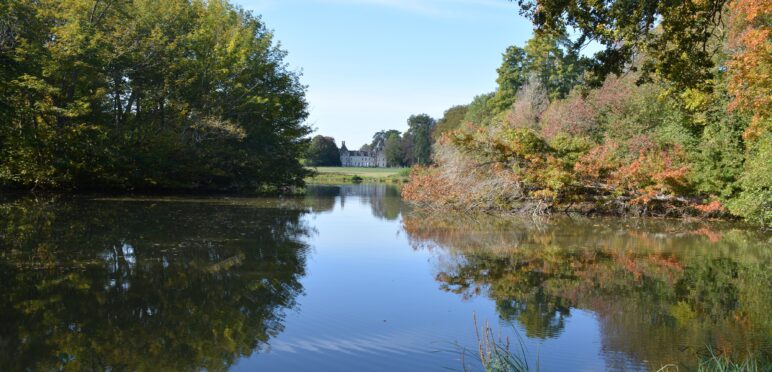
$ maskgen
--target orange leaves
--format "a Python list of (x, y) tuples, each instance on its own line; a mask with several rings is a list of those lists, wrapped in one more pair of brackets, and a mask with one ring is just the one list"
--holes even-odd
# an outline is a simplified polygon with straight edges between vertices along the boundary
[(575, 172), (580, 179), (589, 182), (600, 182), (601, 178), (605, 178), (615, 167), (614, 154), (618, 148), (617, 144), (613, 142), (608, 142), (601, 145), (596, 146), (578, 160), (574, 167)]
[(403, 190), (404, 199), (420, 205), (438, 207), (494, 209), (513, 208), (512, 203), (525, 198), (550, 204), (581, 200), (587, 194), (622, 196), (632, 204), (644, 204), (678, 195), (689, 187), (687, 176), (689, 171), (685, 152), (679, 147), (663, 149), (646, 136), (637, 137), (624, 145), (625, 151), (638, 151), (638, 157), (627, 161), (621, 146), (611, 139), (588, 150), (584, 146), (575, 154), (561, 150), (560, 140), (550, 145), (535, 131), (525, 128), (487, 128), (453, 131), (436, 146), (437, 168), (415, 168), (410, 183)]
[(680, 147), (676, 147), (672, 150), (661, 150), (657, 149), (641, 150), (638, 158), (627, 165), (623, 165), (609, 176), (609, 182), (612, 187), (626, 191), (633, 196), (633, 204), (646, 204), (656, 197), (664, 195), (674, 195), (688, 186), (687, 176), (689, 168), (685, 161), (685, 153)]
[(768, 21), (772, 14), (772, 8), (767, 0), (738, 0), (731, 3), (730, 8), (732, 12), (730, 27), (729, 46), (733, 49), (734, 53), (728, 64), (728, 69), (730, 77), (728, 86), (729, 92), (734, 98), (729, 106), (730, 111), (737, 109), (753, 114), (753, 123), (745, 133), (745, 138), (756, 138), (765, 130), (769, 130), (770, 123), (769, 119), (772, 114), (772, 27)]
[(721, 202), (717, 200), (708, 203), (696, 205), (695, 204), (694, 208), (705, 214), (710, 214), (719, 212), (723, 212), (725, 209)]
[(420, 205), (441, 204), (447, 204), (454, 194), (451, 188), (452, 184), (441, 180), (439, 173), (434, 169), (426, 167), (416, 166), (411, 172), (409, 183), (403, 186), (402, 191), (402, 197), (409, 201)]

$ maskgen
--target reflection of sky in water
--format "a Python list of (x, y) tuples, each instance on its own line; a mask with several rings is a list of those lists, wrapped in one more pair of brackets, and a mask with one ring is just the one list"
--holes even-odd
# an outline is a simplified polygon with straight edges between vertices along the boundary
[[(389, 220), (373, 209), (389, 201), (372, 204), (373, 195), (383, 198), (386, 193), (383, 187), (366, 187), (348, 186), (343, 188), (343, 195), (336, 196), (332, 212), (305, 216), (318, 233), (308, 239), (313, 252), (307, 261), (307, 274), (301, 281), (306, 294), (299, 298), (297, 309), (286, 316), (284, 331), (269, 342), (271, 351), (242, 360), (235, 366), (235, 370), (307, 370), (309, 366), (318, 371), (359, 370), (373, 371), (462, 369), (461, 351), (467, 349), (466, 363), (477, 368), (480, 363), (474, 363), (477, 348), (473, 319), (475, 313), (479, 322), (489, 321), (494, 329), (513, 340), (517, 337), (512, 324), (499, 321), (495, 303), (481, 296), (465, 300), (454, 294), (439, 290), (435, 278), (438, 262), (445, 256), (424, 250), (413, 250), (399, 219)], [(537, 353), (542, 370), (580, 370), (595, 371), (604, 369), (598, 323), (591, 312), (575, 311), (566, 319), (564, 330), (559, 338), (525, 340), (534, 364)]]

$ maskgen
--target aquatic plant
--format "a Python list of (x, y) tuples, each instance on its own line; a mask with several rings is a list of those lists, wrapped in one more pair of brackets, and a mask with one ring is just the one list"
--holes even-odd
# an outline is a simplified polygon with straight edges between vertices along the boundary
[[(509, 337), (494, 336), (494, 332), (487, 321), (483, 324), (482, 330), (479, 326), (475, 315), (474, 318), (474, 323), (477, 340), (478, 353), (475, 357), (479, 360), (485, 371), (490, 372), (523, 372), (532, 371), (528, 363), (527, 351), (523, 340), (517, 332), (517, 350), (513, 351)], [(538, 356), (534, 370), (539, 371)], [(462, 363), (467, 353), (465, 350), (462, 354)], [(468, 367), (464, 363), (464, 370)]]

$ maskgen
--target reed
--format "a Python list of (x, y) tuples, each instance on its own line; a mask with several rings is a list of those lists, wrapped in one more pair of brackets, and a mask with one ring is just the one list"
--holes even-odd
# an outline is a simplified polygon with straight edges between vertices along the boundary
[[(536, 365), (533, 370), (528, 362), (526, 346), (523, 339), (516, 332), (517, 338), (517, 348), (513, 351), (509, 337), (495, 336), (493, 331), (488, 322), (486, 321), (481, 329), (478, 325), (476, 314), (473, 318), (477, 340), (478, 352), (477, 357), (485, 371), (490, 372), (520, 372), (539, 371), (537, 355)], [(464, 357), (466, 353), (462, 353), (462, 364)], [(466, 370), (466, 366), (464, 363), (464, 370)]]

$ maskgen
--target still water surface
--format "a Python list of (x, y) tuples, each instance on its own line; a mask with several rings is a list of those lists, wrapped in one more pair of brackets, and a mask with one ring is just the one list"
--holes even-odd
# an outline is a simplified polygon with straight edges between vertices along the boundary
[(407, 210), (396, 189), (384, 185), (312, 186), (307, 196), (295, 198), (80, 198), (73, 200), (6, 199), (0, 202), (0, 370), (79, 370), (398, 371), (479, 370), (474, 317), (514, 344), (519, 337), (531, 363), (546, 371), (655, 370), (668, 363), (691, 369), (708, 346), (723, 354), (769, 359), (772, 352), (771, 286), (772, 235), (734, 224), (622, 219), (508, 219), (447, 214), (439, 216)]

